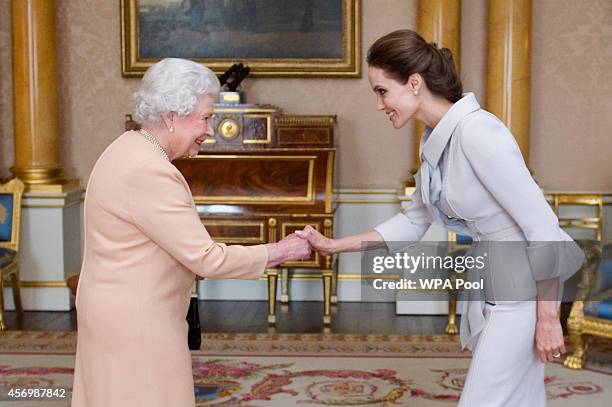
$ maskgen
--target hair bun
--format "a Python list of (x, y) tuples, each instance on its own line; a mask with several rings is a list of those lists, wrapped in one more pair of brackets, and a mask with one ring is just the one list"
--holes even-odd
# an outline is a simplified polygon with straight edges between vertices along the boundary
[(454, 60), (453, 55), (451, 50), (447, 48), (442, 48), (438, 50), (440, 53), (446, 60), (451, 61), (454, 63)]
[(402, 84), (406, 84), (410, 76), (418, 72), (423, 78), (428, 90), (438, 97), (442, 97), (454, 103), (462, 98), (462, 85), (454, 64), (450, 50), (439, 48), (437, 42), (427, 42), (423, 37), (413, 30), (404, 29), (391, 32), (376, 40), (369, 49), (366, 60), (369, 66), (382, 69), (387, 76)]

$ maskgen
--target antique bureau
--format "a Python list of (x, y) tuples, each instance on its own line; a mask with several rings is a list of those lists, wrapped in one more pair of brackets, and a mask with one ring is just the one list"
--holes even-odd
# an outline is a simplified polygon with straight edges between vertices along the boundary
[[(189, 184), (202, 221), (215, 241), (231, 244), (259, 244), (277, 241), (308, 224), (332, 238), (334, 208), (332, 197), (335, 153), (334, 132), (335, 116), (307, 116), (285, 115), (275, 106), (239, 104), (235, 105), (216, 105), (212, 119), (215, 135), (202, 144), (199, 154), (195, 157), (174, 162)], [(326, 325), (331, 323), (331, 304), (336, 302), (336, 270), (330, 257), (313, 253), (310, 259), (283, 263), (279, 268), (266, 270), (268, 286), (268, 323), (276, 323), (275, 309), (278, 277), (281, 270), (281, 302), (288, 302), (289, 268), (320, 270), (324, 301), (323, 320)], [(133, 128), (133, 122), (127, 125)]]

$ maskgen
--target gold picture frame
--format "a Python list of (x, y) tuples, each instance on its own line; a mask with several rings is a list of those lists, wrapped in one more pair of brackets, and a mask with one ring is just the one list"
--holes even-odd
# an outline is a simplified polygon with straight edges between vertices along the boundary
[[(220, 75), (234, 63), (241, 62), (251, 68), (250, 75), (256, 77), (361, 77), (361, 0), (290, 0), (279, 8), (277, 0), (233, 0), (221, 2), (210, 0), (121, 0), (121, 47), (123, 76), (132, 77), (142, 76), (151, 65), (165, 57), (179, 57), (191, 59), (204, 64)], [(227, 15), (220, 13), (228, 10), (222, 9), (229, 6)], [(301, 7), (289, 7), (293, 2)], [(225, 5), (220, 9), (210, 5)]]

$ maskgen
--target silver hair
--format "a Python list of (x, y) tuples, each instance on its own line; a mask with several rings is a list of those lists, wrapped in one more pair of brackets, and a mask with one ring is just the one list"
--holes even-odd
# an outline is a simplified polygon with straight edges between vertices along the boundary
[(165, 113), (175, 112), (182, 116), (186, 116), (193, 111), (199, 96), (206, 94), (217, 97), (220, 90), (220, 84), (216, 74), (207, 67), (189, 60), (177, 58), (166, 58), (153, 65), (146, 71), (139, 88), (134, 94), (134, 107), (133, 116), (134, 120), (141, 124), (157, 124)]

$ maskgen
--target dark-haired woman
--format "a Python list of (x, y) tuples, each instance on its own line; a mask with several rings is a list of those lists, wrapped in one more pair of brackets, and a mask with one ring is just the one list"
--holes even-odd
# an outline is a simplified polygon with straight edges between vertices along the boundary
[(476, 242), (513, 242), (492, 246), (503, 259), (490, 265), (485, 285), (485, 299), (464, 302), (461, 325), (462, 345), (474, 351), (473, 357), (460, 400), (459, 406), (545, 406), (544, 365), (565, 352), (562, 331), (557, 312), (559, 286), (578, 269), (583, 259), (582, 252), (567, 234), (559, 228), (557, 219), (526, 167), (517, 144), (506, 126), (495, 116), (481, 108), (472, 93), (464, 94), (450, 51), (427, 42), (413, 30), (399, 30), (378, 39), (371, 47), (367, 56), (369, 81), (377, 99), (377, 108), (386, 114), (396, 130), (402, 128), (413, 118), (426, 125), (420, 144), (421, 166), (416, 176), (416, 190), (407, 209), (369, 231), (338, 239), (328, 239), (309, 226), (299, 234), (325, 255), (361, 250), (362, 242), (384, 241), (391, 250), (395, 242), (418, 242), (433, 222), (439, 223), (449, 230), (472, 237)]

